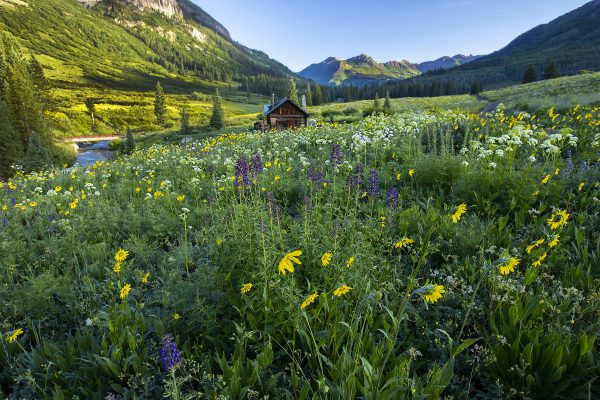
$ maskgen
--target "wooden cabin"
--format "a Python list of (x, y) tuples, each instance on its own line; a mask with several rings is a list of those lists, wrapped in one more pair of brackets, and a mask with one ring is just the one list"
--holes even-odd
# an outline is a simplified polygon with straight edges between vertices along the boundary
[(305, 110), (305, 108), (299, 106), (287, 98), (284, 98), (274, 105), (265, 105), (264, 113), (266, 121), (267, 128), (274, 129), (288, 129), (294, 127), (306, 127), (308, 122), (309, 115)]

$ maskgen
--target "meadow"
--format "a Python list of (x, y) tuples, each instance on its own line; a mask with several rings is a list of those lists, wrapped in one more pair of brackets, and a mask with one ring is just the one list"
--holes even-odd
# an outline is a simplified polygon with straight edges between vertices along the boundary
[(204, 140), (152, 146), (92, 167), (18, 175), (0, 185), (0, 395), (12, 398), (95, 399), (115, 398), (290, 399), (590, 399), (600, 397), (600, 268), (600, 168), (600, 107), (579, 106), (566, 110), (548, 109), (532, 113), (415, 110), (391, 116), (373, 116), (345, 126), (334, 124), (282, 132), (228, 134)]

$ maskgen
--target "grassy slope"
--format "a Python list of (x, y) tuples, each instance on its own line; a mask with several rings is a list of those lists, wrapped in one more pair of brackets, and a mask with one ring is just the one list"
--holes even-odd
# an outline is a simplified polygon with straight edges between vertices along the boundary
[[(237, 90), (238, 83), (210, 82), (172, 72), (154, 61), (159, 57), (152, 49), (125, 29), (70, 0), (15, 2), (0, 2), (0, 29), (6, 29), (21, 39), (23, 45), (33, 53), (42, 66), (51, 87), (46, 99), (50, 106), (49, 116), (53, 123), (54, 131), (60, 136), (84, 135), (93, 133), (106, 134), (124, 130), (127, 126), (155, 131), (153, 112), (153, 89), (156, 81), (161, 81), (167, 92), (169, 109), (168, 118), (169, 124), (178, 125), (180, 107), (189, 105), (192, 124), (205, 124), (210, 116), (211, 101), (210, 96), (190, 97), (191, 92), (213, 93), (216, 86), (220, 88), (225, 99), (225, 109), (229, 124), (249, 123), (261, 110), (265, 99), (255, 95), (248, 97)], [(183, 27), (177, 32), (174, 22), (153, 14), (147, 24), (156, 26), (163, 24), (166, 28), (175, 30), (178, 38), (183, 38), (179, 46), (189, 46), (193, 45), (185, 38)], [(225, 40), (208, 30), (198, 27), (206, 36), (206, 46), (215, 51), (215, 57), (226, 58), (219, 50)], [(95, 98), (98, 119), (94, 131), (91, 126), (91, 119), (85, 106), (85, 98)], [(266, 63), (261, 56), (256, 56), (258, 63)]]
[[(433, 108), (452, 109), (460, 108), (475, 111), (480, 111), (489, 103), (504, 103), (508, 108), (532, 111), (551, 107), (566, 108), (579, 104), (587, 105), (600, 103), (600, 72), (561, 78), (547, 81), (542, 81), (525, 85), (518, 85), (482, 93), (478, 98), (469, 95), (436, 97), (432, 98), (408, 98), (392, 99), (392, 106), (398, 112), (425, 111)], [(311, 108), (310, 112), (314, 114), (321, 114), (325, 112), (341, 113), (347, 109), (353, 108), (360, 111), (372, 106), (373, 102), (369, 100), (346, 103), (329, 104)]]

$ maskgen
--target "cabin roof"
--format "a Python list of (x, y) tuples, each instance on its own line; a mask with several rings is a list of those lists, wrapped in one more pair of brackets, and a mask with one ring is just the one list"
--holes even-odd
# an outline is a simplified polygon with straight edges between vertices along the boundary
[(284, 97), (272, 107), (268, 107), (270, 108), (264, 112), (265, 116), (269, 115), (284, 104), (284, 103), (288, 102), (295, 106), (298, 110), (300, 110), (308, 119), (309, 115), (309, 114), (295, 103), (286, 97)]

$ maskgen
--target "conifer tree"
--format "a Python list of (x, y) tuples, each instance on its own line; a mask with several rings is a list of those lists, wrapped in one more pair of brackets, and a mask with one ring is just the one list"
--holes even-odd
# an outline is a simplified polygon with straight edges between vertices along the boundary
[(224, 114), (220, 94), (217, 88), (215, 94), (213, 97), (213, 107), (212, 114), (210, 120), (209, 127), (214, 130), (219, 130), (223, 128), (225, 124), (224, 119)]
[(133, 131), (129, 128), (128, 127), (125, 141), (123, 143), (123, 152), (126, 154), (130, 155), (134, 152), (136, 147), (135, 140), (133, 133)]
[(187, 110), (187, 107), (182, 107), (180, 115), (180, 129), (182, 133), (187, 134), (190, 132), (190, 116)]
[(306, 98), (307, 106), (309, 106), (309, 107), (313, 105), (313, 99), (312, 101), (313, 96), (312, 95), (312, 91), (310, 83), (308, 83), (307, 86), (306, 94)]
[(295, 104), (299, 104), (299, 101), (297, 87), (294, 79), (292, 77), (290, 80), (288, 95), (288, 99), (295, 103)]
[(373, 107), (375, 110), (379, 110), (381, 107), (380, 102), (380, 98), (378, 93), (375, 93), (375, 98), (373, 103)]
[(10, 166), (18, 161), (22, 155), (23, 149), (18, 132), (14, 130), (10, 122), (7, 108), (2, 99), (0, 99), (0, 179), (5, 178), (10, 176), (12, 172)]
[(164, 126), (166, 121), (166, 116), (165, 118), (166, 111), (166, 107), (164, 91), (162, 87), (159, 82), (157, 82), (155, 92), (155, 98), (154, 109), (156, 118), (158, 125)]
[(86, 98), (85, 103), (87, 109), (90, 114), (92, 124), (90, 129), (95, 130), (95, 115), (96, 111), (95, 107), (95, 103), (94, 99), (90, 98)]
[(323, 96), (321, 86), (318, 84), (315, 85), (315, 90), (313, 100), (313, 105), (316, 106), (323, 104)]
[(537, 81), (537, 75), (535, 69), (533, 65), (529, 65), (529, 66), (525, 72), (523, 78), (523, 84), (531, 83)]
[(387, 90), (385, 100), (384, 102), (383, 109), (387, 111), (391, 111), (392, 109), (391, 101), (389, 93)]
[(553, 60), (547, 67), (544, 72), (543, 77), (544, 80), (553, 79), (560, 77), (560, 73), (557, 64)]

